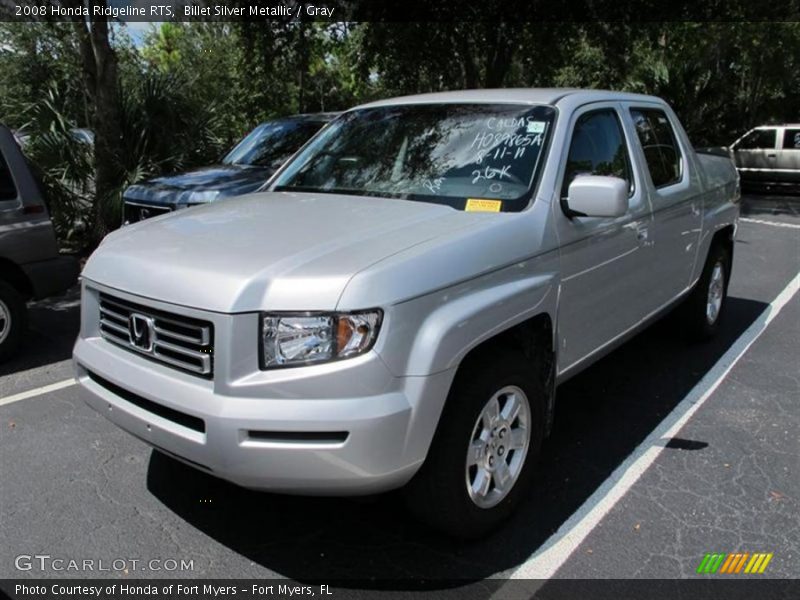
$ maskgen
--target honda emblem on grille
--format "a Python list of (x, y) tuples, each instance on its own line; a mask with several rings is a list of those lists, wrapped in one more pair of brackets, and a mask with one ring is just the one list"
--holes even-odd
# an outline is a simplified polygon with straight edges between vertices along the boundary
[(136, 313), (130, 313), (128, 320), (129, 340), (131, 345), (146, 352), (152, 352), (154, 340), (154, 319), (150, 317)]

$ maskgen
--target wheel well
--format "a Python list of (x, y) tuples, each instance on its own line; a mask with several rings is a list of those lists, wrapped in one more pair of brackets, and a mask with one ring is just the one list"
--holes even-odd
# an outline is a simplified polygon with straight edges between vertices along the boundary
[(731, 224), (724, 227), (716, 232), (712, 238), (709, 248), (709, 254), (715, 245), (719, 245), (725, 248), (728, 252), (729, 262), (725, 279), (725, 284), (726, 290), (730, 281), (733, 264), (734, 244), (734, 225)]
[(731, 224), (724, 227), (716, 232), (712, 238), (711, 245), (720, 244), (727, 249), (731, 258), (732, 258), (734, 249), (734, 225)]
[(495, 355), (500, 350), (512, 350), (520, 352), (530, 363), (535, 372), (536, 382), (547, 398), (546, 419), (546, 432), (549, 433), (552, 423), (555, 392), (555, 350), (552, 320), (548, 314), (543, 313), (509, 328), (482, 342), (468, 352), (459, 365), (459, 370), (483, 363), (486, 357)]
[(21, 268), (15, 263), (5, 258), (0, 257), (0, 278), (12, 286), (21, 294), (25, 300), (30, 299), (33, 295), (33, 288), (31, 282)]

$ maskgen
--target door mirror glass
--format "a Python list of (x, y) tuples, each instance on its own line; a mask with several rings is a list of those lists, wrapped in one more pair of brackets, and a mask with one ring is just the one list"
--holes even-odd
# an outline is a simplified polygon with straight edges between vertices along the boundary
[(629, 201), (629, 183), (619, 177), (609, 176), (581, 175), (576, 177), (569, 186), (567, 198), (561, 201), (566, 214), (570, 217), (580, 216), (593, 217), (618, 217), (623, 215), (628, 211)]

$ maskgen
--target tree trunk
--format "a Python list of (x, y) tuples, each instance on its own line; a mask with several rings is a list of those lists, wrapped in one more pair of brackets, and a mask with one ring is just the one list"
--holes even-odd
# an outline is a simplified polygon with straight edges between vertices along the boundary
[(486, 69), (484, 75), (484, 88), (498, 88), (502, 86), (510, 69), (514, 48), (515, 28), (505, 23), (489, 24), (491, 31), (487, 31), (487, 40), (492, 39), (486, 59)]
[(464, 75), (465, 89), (475, 89), (479, 87), (478, 69), (472, 55), (471, 49), (472, 45), (469, 39), (461, 31), (460, 33), (457, 28), (455, 37), (458, 41), (463, 71)]
[[(109, 28), (107, 18), (101, 16), (88, 22), (81, 20), (73, 23), (80, 42), (85, 87), (91, 106), (91, 121), (95, 136), (94, 148), (95, 170), (95, 197), (93, 209), (93, 241), (98, 241), (116, 226), (118, 196), (123, 174), (120, 161), (121, 143), (120, 111), (118, 85), (118, 59), (109, 39)], [(105, 0), (92, 0), (91, 5), (104, 6)]]

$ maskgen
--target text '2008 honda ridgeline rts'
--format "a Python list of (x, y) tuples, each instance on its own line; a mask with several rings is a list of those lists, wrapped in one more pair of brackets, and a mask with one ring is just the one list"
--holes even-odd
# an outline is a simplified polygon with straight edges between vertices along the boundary
[(730, 158), (695, 153), (670, 106), (655, 97), (608, 92), (554, 89), (467, 91), (385, 100), (350, 110), (331, 123), (274, 176), (269, 191), (150, 220), (111, 234), (89, 260), (83, 275), (82, 327), (74, 352), (77, 376), (91, 406), (140, 439), (190, 465), (246, 487), (307, 494), (367, 494), (405, 486), (410, 505), (421, 518), (462, 537), (484, 534), (511, 512), (524, 493), (552, 417), (555, 388), (680, 302), (691, 331), (707, 337), (718, 327), (731, 269), (740, 184)]

